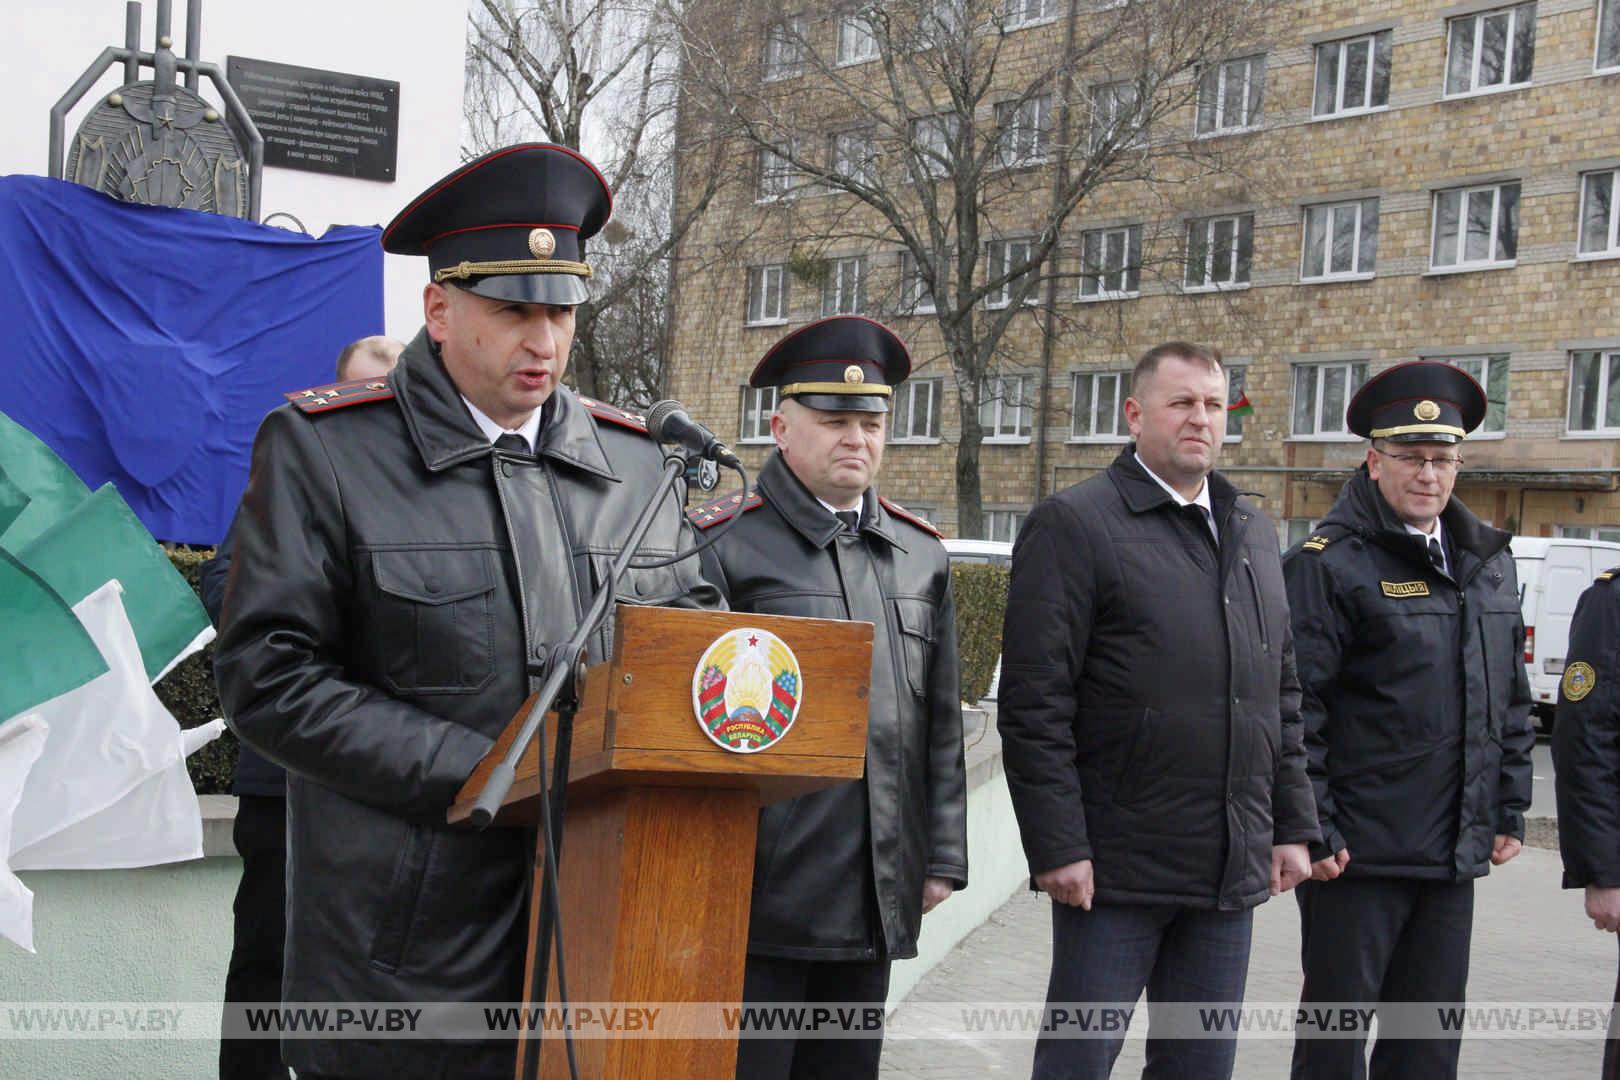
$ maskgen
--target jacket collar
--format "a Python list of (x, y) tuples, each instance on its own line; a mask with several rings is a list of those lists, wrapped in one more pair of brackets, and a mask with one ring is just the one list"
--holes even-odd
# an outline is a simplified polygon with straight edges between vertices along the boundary
[[(1126, 445), (1109, 469), (1109, 474), (1129, 510), (1136, 514), (1146, 513), (1167, 505), (1174, 506), (1174, 501), (1170, 495), (1142, 466), (1136, 459), (1136, 444), (1132, 442)], [(1238, 491), (1219, 471), (1212, 471), (1206, 479), (1209, 489), (1213, 516), (1223, 530), (1230, 511), (1238, 498)]]
[[(1429, 565), (1426, 553), (1407, 531), (1402, 521), (1383, 497), (1363, 463), (1343, 488), (1322, 524), (1338, 524), (1381, 546), (1424, 566)], [(1510, 534), (1481, 522), (1454, 494), (1440, 515), (1451, 546), (1459, 557), (1453, 577), (1461, 580), (1480, 564), (1492, 558), (1508, 545)]]
[[(424, 328), (406, 348), (389, 378), (412, 440), (428, 470), (440, 472), (462, 462), (494, 452), (492, 446), (468, 412), (434, 345)], [(547, 402), (537, 455), (613, 480), (618, 479), (601, 445), (594, 419), (567, 387), (559, 386)]]
[[(842, 525), (803, 484), (786, 464), (778, 450), (772, 452), (758, 475), (757, 490), (779, 512), (782, 517), (812, 545), (824, 549), (842, 531)], [(901, 550), (906, 550), (895, 533), (892, 519), (883, 508), (875, 490), (870, 487), (863, 493), (860, 532), (872, 535)]]

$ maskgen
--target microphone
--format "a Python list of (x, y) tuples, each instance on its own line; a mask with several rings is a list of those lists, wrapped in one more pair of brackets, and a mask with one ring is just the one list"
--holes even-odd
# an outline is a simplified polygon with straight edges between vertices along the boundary
[(693, 420), (679, 401), (668, 399), (655, 403), (646, 414), (646, 426), (650, 435), (659, 442), (683, 447), (706, 459), (732, 467), (739, 467), (741, 463), (734, 452), (705, 427)]

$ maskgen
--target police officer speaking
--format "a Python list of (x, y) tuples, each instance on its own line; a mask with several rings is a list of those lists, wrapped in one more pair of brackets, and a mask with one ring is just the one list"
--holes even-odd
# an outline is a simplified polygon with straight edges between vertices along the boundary
[[(608, 186), (590, 162), (567, 148), (532, 144), (508, 147), (463, 165), (415, 199), (383, 233), (386, 251), (428, 257), (432, 281), (424, 290), (425, 326), (388, 377), (304, 390), (266, 418), (257, 436), (249, 483), (238, 518), (216, 661), (221, 700), (239, 736), (287, 771), (288, 906), (283, 999), (304, 1002), (515, 1001), (524, 959), (526, 859), (534, 843), (522, 830), (460, 831), (444, 825), (452, 798), (533, 688), (530, 664), (571, 633), (600, 583), (606, 555), (619, 547), (661, 478), (661, 454), (636, 417), (582, 398), (560, 384), (591, 271), (584, 246), (611, 213)], [(283, 1057), (301, 1077), (511, 1077), (515, 1043), (331, 1038), (283, 1039)], [(693, 544), (678, 499), (669, 493), (641, 551), (668, 556)], [(656, 595), (684, 594), (684, 603), (719, 601), (690, 560), (653, 573)]]
[[(1372, 441), (1365, 459), (1314, 534), (1287, 554), (1284, 564), (1303, 702), (1305, 739), (1323, 840), (1312, 848), (1313, 880), (1299, 886), (1304, 978), (1302, 1002), (1460, 1002), (1465, 999), (1475, 879), (1519, 852), (1531, 790), (1529, 691), (1522, 658), (1524, 632), (1509, 534), (1480, 522), (1453, 494), (1465, 435), (1483, 421), (1488, 402), (1476, 381), (1443, 362), (1414, 362), (1394, 366), (1364, 384), (1346, 410), (1349, 430)], [(1457, 1075), (1458, 1036), (1378, 1040), (1372, 1054), (1373, 1075), (1430, 1079)], [(1365, 1037), (1313, 1038), (1302, 1029), (1293, 1051), (1295, 1077), (1366, 1076)]]

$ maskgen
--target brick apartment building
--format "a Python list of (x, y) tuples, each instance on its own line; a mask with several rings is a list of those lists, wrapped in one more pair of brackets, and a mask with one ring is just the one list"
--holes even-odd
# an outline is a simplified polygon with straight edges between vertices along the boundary
[[(1547, 0), (1523, 4), (1309, 1), (1287, 5), (1260, 40), (1201, 66), (1185, 108), (1143, 137), (1244, 149), (1243, 175), (1187, 186), (1170, 201), (1150, 180), (1103, 187), (1066, 220), (1044, 286), (1012, 324), (980, 412), (984, 534), (1008, 540), (1034, 500), (1105, 468), (1128, 437), (1121, 406), (1134, 356), (1153, 342), (1179, 336), (1217, 343), (1228, 359), (1234, 401), (1246, 395), (1253, 413), (1232, 417), (1221, 466), (1240, 487), (1261, 494), (1286, 543), (1302, 536), (1325, 511), (1365, 445), (1344, 431), (1343, 406), (1356, 385), (1385, 366), (1411, 358), (1442, 358), (1471, 370), (1492, 402), (1488, 418), (1467, 444), (1458, 493), (1483, 519), (1526, 535), (1620, 536), (1620, 4), (1620, 0)], [(889, 323), (912, 346), (917, 371), (893, 411), (882, 490), (954, 534), (958, 393), (932, 316), (897, 242), (887, 241), (850, 195), (799, 185), (756, 147), (740, 142), (724, 151), (754, 164), (746, 179), (723, 190), (680, 248), (675, 279), (670, 391), (758, 463), (768, 447), (771, 398), (743, 386), (756, 359), (787, 330), (833, 312), (861, 312)], [(838, 67), (879, 66), (848, 12), (771, 8), (734, 42), (740, 62), (792, 95), (826, 74), (796, 59), (780, 28), (822, 43)], [(1058, 0), (1010, 0), (1001, 29), (1027, 62), (1121, 6)], [(1047, 97), (980, 121), (1001, 124), (1038, 193), (1056, 111)], [(1004, 214), (983, 261), (994, 266), (1029, 242)], [(1075, 85), (1074, 139), (1099, 120), (1099, 88)], [(839, 137), (807, 119), (803, 136), (843, 153)]]

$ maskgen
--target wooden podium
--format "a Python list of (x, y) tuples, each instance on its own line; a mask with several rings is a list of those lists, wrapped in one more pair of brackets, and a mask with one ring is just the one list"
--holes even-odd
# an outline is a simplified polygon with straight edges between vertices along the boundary
[[(558, 886), (571, 1002), (732, 1002), (741, 1001), (758, 811), (760, 805), (858, 778), (863, 774), (873, 631), (869, 623), (618, 605), (612, 658), (587, 670), (575, 723)], [(753, 753), (730, 752), (711, 740), (695, 715), (693, 685), (700, 659), (717, 638), (740, 627), (769, 631), (791, 648), (800, 668), (798, 717), (777, 741)], [(579, 1038), (573, 1043), (581, 1078), (715, 1078), (733, 1075), (735, 1039)], [(532, 825), (540, 820), (537, 747), (530, 746), (495, 824)], [(448, 816), (452, 823), (463, 821), (528, 711), (526, 706), (465, 784)], [(568, 1076), (562, 1036), (532, 1041), (525, 1035), (518, 1048), (518, 1080), (529, 1056), (539, 1051), (541, 1077)], [(524, 998), (533, 982), (544, 859), (537, 855), (530, 913)], [(557, 1001), (554, 959), (547, 999)]]

